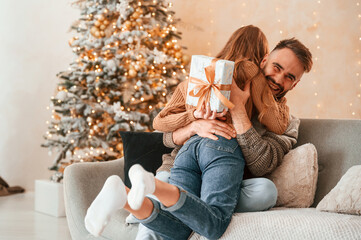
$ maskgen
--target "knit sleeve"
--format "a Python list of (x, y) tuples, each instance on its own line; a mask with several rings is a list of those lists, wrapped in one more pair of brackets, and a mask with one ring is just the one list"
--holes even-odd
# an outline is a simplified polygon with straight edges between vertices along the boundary
[(164, 133), (163, 134), (163, 143), (166, 147), (171, 148), (179, 148), (183, 145), (178, 145), (174, 143), (173, 138), (173, 132), (166, 132)]
[(196, 119), (193, 114), (195, 108), (191, 108), (187, 109), (186, 106), (186, 92), (187, 82), (185, 81), (178, 85), (175, 91), (167, 105), (162, 110), (155, 118), (153, 122), (153, 128), (160, 131), (165, 132), (169, 132), (177, 130), (179, 128), (189, 124)]
[(259, 114), (258, 113), (260, 123), (261, 123), (270, 131), (277, 134), (283, 134), (286, 130), (289, 123), (289, 109), (286, 103), (286, 98), (283, 97), (281, 100), (277, 101), (274, 98), (270, 88), (267, 83), (265, 78), (261, 72), (253, 80), (251, 86), (251, 99)]
[(289, 125), (286, 131), (283, 135), (278, 135), (274, 133), (267, 131), (261, 136), (253, 127), (246, 132), (237, 136), (237, 140), (242, 150), (247, 166), (251, 173), (255, 176), (263, 176), (272, 172), (276, 167), (280, 165), (282, 161), (285, 154), (289, 152), (297, 141), (298, 135), (298, 130), (300, 122), (298, 118), (291, 116)]

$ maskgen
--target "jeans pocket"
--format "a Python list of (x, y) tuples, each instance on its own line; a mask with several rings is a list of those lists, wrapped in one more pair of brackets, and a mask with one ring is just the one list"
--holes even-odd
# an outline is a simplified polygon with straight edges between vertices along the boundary
[(239, 145), (236, 139), (230, 139), (230, 140), (222, 138), (217, 139), (219, 140), (211, 140), (210, 138), (208, 142), (207, 140), (206, 146), (212, 148), (216, 150), (232, 153), (234, 153)]

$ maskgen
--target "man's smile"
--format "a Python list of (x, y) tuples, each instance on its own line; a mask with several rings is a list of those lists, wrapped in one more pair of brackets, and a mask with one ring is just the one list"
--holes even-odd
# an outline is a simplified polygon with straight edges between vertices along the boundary
[(275, 81), (270, 77), (266, 77), (267, 81), (268, 84), (272, 91), (276, 93), (281, 92), (283, 91), (282, 85), (281, 87), (279, 84), (275, 83)]

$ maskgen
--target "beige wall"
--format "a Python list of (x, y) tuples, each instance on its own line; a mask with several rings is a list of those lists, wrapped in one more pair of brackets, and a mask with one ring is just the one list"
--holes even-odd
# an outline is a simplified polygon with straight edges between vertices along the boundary
[[(316, 118), (361, 118), (360, 86), (361, 78), (356, 74), (361, 72), (361, 43), (360, 39), (361, 35), (361, 8), (355, 0), (344, 1), (340, 0), (316, 0), (270, 1), (250, 0), (175, 0), (173, 8), (182, 22), (178, 27), (183, 33), (182, 45), (188, 46), (187, 54), (206, 54), (215, 55), (225, 43), (233, 31), (243, 25), (253, 24), (259, 26), (266, 34), (272, 47), (279, 39), (295, 36), (305, 43), (311, 50), (316, 58), (313, 72), (304, 76), (300, 84), (289, 95), (289, 104), (293, 113), (299, 117)], [(78, 11), (70, 7), (69, 0), (28, 0), (0, 0), (0, 139), (0, 175), (12, 185), (18, 184), (32, 191), (34, 179), (47, 178), (52, 174), (47, 170), (54, 156), (49, 157), (46, 149), (40, 148), (40, 144), (43, 142), (42, 135), (46, 130), (45, 121), (49, 120), (51, 115), (46, 109), (58, 81), (55, 75), (60, 71), (67, 68), (72, 59), (72, 53), (67, 42), (72, 35), (67, 32), (71, 23), (79, 17)]]
[(49, 157), (46, 149), (39, 147), (43, 140), (42, 135), (47, 130), (45, 122), (52, 116), (46, 108), (57, 84), (56, 74), (60, 71), (66, 69), (72, 58), (72, 52), (68, 45), (68, 39), (72, 36), (68, 32), (69, 26), (78, 16), (78, 11), (70, 7), (68, 0), (57, 1), (53, 0), (22, 0), (18, 1), (6, 0), (0, 0), (0, 138), (0, 175), (11, 185), (20, 185), (29, 190), (34, 189), (34, 179), (48, 178), (52, 174), (47, 170), (55, 156)]
[(188, 54), (209, 54), (213, 56), (218, 53), (235, 30), (243, 25), (253, 24), (261, 28), (267, 36), (272, 49), (280, 39), (296, 37), (309, 47), (314, 57), (314, 66), (312, 72), (304, 75), (301, 81), (295, 89), (288, 94), (288, 101), (292, 113), (298, 116), (308, 118), (361, 118), (361, 76), (357, 76), (361, 73), (361, 1), (353, 0), (344, 1), (340, 0), (291, 0), (287, 1), (275, 0), (262, 1), (256, 0), (175, 0), (173, 8), (182, 22), (179, 27), (183, 34), (182, 44), (188, 47)]

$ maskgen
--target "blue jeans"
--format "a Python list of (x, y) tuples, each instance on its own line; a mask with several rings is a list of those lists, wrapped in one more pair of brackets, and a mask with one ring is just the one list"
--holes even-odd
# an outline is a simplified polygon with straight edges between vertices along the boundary
[(180, 189), (180, 198), (176, 204), (168, 208), (164, 206), (152, 199), (154, 207), (153, 211), (150, 217), (140, 221), (142, 224), (155, 231), (165, 239), (187, 239), (193, 230), (209, 239), (217, 239), (221, 237), (227, 228), (229, 224), (239, 198), (245, 163), (243, 157), (241, 150), (236, 139), (229, 140), (219, 136), (217, 141), (195, 135), (188, 140), (178, 153), (175, 162), (174, 166), (171, 171), (170, 183), (176, 186)]
[[(277, 199), (277, 188), (273, 182), (266, 178), (253, 178), (251, 179), (243, 180), (241, 186), (240, 198), (235, 209), (235, 213), (246, 212), (250, 212), (265, 211), (275, 206)], [(163, 239), (153, 231), (149, 229), (141, 224), (139, 224), (136, 240), (160, 240)], [(170, 173), (164, 171), (162, 172), (158, 172), (156, 177), (161, 180), (165, 182), (169, 182), (169, 177)], [(131, 219), (132, 223), (138, 223), (139, 221), (133, 217)]]

